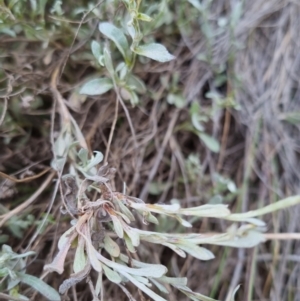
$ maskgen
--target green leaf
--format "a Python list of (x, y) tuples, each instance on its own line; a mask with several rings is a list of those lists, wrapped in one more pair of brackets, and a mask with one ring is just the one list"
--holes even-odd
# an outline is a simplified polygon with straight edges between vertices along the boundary
[(142, 94), (146, 93), (147, 90), (145, 85), (143, 81), (139, 78), (131, 74), (130, 74), (127, 82), (128, 86), (131, 86), (137, 93)]
[(137, 287), (154, 300), (157, 301), (167, 301), (167, 300), (161, 297), (155, 293), (146, 286), (133, 277), (127, 273), (122, 271), (122, 274), (129, 280)]
[(30, 286), (39, 292), (49, 300), (54, 301), (59, 301), (62, 299), (61, 298), (57, 291), (47, 284), (40, 279), (31, 275), (19, 273), (18, 274), (22, 282)]
[(126, 266), (126, 265), (111, 261), (106, 258), (102, 255), (100, 253), (96, 252), (95, 254), (100, 261), (104, 263), (111, 268), (112, 268), (122, 274), (123, 271), (130, 274), (138, 276), (150, 277), (159, 278), (166, 274), (168, 270), (165, 266), (157, 264), (142, 264), (145, 266), (141, 268), (133, 268)]
[[(186, 253), (181, 249), (182, 248), (171, 243), (165, 242), (161, 242), (161, 244), (166, 246), (173, 250), (176, 253), (183, 258), (186, 258)], [(152, 242), (154, 242), (153, 240)]]
[(99, 44), (97, 41), (93, 40), (91, 44), (91, 49), (94, 56), (98, 61), (99, 59), (100, 58), (102, 54), (100, 42)]
[(0, 30), (0, 34), (1, 33), (8, 35), (13, 38), (17, 37), (16, 36), (16, 32), (8, 28), (1, 28)]
[(116, 211), (116, 213), (117, 215), (122, 217), (122, 219), (124, 219), (122, 220), (121, 221), (123, 225), (123, 221), (124, 220), (126, 223), (124, 223), (124, 225), (130, 224), (131, 221), (130, 220), (126, 215), (118, 211)]
[(115, 231), (117, 235), (121, 238), (123, 238), (124, 233), (122, 225), (118, 217), (114, 215), (110, 215), (113, 222), (114, 228)]
[(84, 249), (85, 244), (84, 239), (82, 236), (79, 236), (78, 245), (75, 254), (73, 266), (74, 273), (78, 273), (78, 272), (83, 270), (86, 265), (87, 260)]
[(232, 238), (232, 240), (222, 241), (217, 241), (212, 244), (226, 246), (238, 248), (251, 248), (258, 245), (263, 242), (265, 242), (265, 237), (263, 233), (256, 231), (252, 230), (245, 233), (244, 232), (242, 236), (237, 236), (237, 235)]
[(104, 64), (106, 67), (108, 71), (112, 78), (116, 77), (115, 76), (115, 73), (113, 64), (110, 51), (109, 51), (106, 46), (104, 49)]
[(185, 227), (192, 227), (192, 224), (189, 222), (183, 219), (179, 216), (175, 216), (176, 219)]
[(189, 288), (186, 286), (182, 286), (172, 285), (175, 287), (187, 296), (193, 300), (206, 301), (219, 301), (214, 299), (207, 297), (206, 296), (199, 293), (194, 292)]
[(151, 284), (148, 278), (140, 276), (133, 276), (136, 280), (143, 284), (148, 285), (146, 286), (151, 286)]
[(194, 257), (201, 260), (210, 260), (214, 258), (214, 255), (208, 250), (202, 247), (200, 247), (194, 244), (186, 242), (179, 244), (175, 244), (180, 248)]
[(102, 280), (103, 273), (98, 273), (97, 282), (96, 281), (95, 292), (96, 296), (99, 296), (100, 293), (103, 285), (102, 281), (103, 279)]
[(78, 155), (78, 156), (81, 161), (84, 167), (85, 165), (86, 167), (88, 160), (88, 150), (83, 148), (81, 148), (77, 155)]
[(187, 278), (185, 277), (169, 277), (163, 276), (160, 278), (156, 280), (158, 280), (163, 282), (166, 283), (173, 285), (175, 285), (186, 286), (187, 284)]
[(167, 294), (169, 293), (167, 289), (165, 288), (166, 287), (154, 279), (152, 278), (150, 278), (150, 281), (162, 292), (166, 294)]
[(201, 132), (203, 132), (205, 130), (204, 127), (201, 122), (202, 120), (201, 116), (197, 114), (193, 114), (192, 113), (191, 118), (192, 123), (196, 130), (197, 130)]
[(149, 194), (154, 195), (159, 195), (168, 188), (168, 184), (167, 183), (155, 182), (151, 182), (149, 185), (148, 190)]
[(115, 71), (119, 74), (119, 78), (122, 82), (123, 81), (128, 73), (128, 69), (125, 63), (124, 62), (120, 62), (122, 63), (119, 63), (115, 69)]
[(167, 102), (170, 104), (174, 105), (178, 108), (183, 108), (185, 105), (185, 101), (184, 97), (180, 94), (175, 94), (171, 93), (169, 94), (168, 94), (167, 98)]
[(113, 41), (123, 56), (125, 58), (126, 58), (128, 49), (129, 49), (128, 42), (122, 30), (107, 22), (104, 22), (99, 24), (99, 28), (100, 32)]
[(135, 229), (128, 226), (124, 223), (124, 229), (128, 236), (130, 238), (133, 245), (134, 246), (136, 247), (139, 246), (140, 242), (140, 238), (138, 233), (134, 230)]
[(225, 218), (230, 217), (230, 211), (227, 207), (227, 205), (219, 204), (214, 205), (210, 204), (201, 205), (201, 206), (186, 208), (181, 208), (180, 210), (180, 214), (192, 216), (207, 217), (208, 217), (221, 218), (219, 217)]
[(199, 0), (188, 0), (189, 4), (190, 3), (201, 12), (204, 10), (203, 6), (200, 2)]
[(133, 91), (129, 91), (130, 97), (130, 101), (132, 105), (133, 106), (137, 105), (139, 102), (139, 100), (137, 94)]
[(216, 153), (219, 152), (220, 148), (219, 142), (215, 139), (212, 137), (204, 133), (200, 133), (198, 134), (200, 138), (208, 148), (212, 151)]
[(139, 103), (139, 101), (138, 97), (136, 93), (129, 88), (131, 87), (122, 87), (120, 91), (120, 93), (123, 99), (126, 100), (130, 100), (130, 101), (133, 106)]
[(112, 80), (107, 78), (97, 78), (99, 79), (94, 79), (89, 81), (83, 85), (79, 92), (80, 94), (91, 95), (91, 96), (96, 95), (100, 95), (105, 93), (112, 89), (113, 85)]
[(246, 219), (255, 217), (270, 213), (293, 206), (300, 204), (300, 196), (296, 195), (295, 196), (291, 196), (271, 204), (261, 208), (254, 210), (249, 211), (244, 213), (238, 213), (229, 215), (231, 216), (226, 217), (226, 219), (233, 221), (243, 221)]
[[(7, 277), (5, 276), (9, 275), (9, 269), (7, 268), (1, 268), (0, 271), (0, 277), (2, 278), (3, 277)], [(1, 262), (2, 260), (4, 258), (1, 258)]]
[(7, 234), (2, 234), (4, 235), (0, 235), (0, 244), (2, 244), (8, 241), (9, 237)]
[(97, 257), (98, 253), (90, 241), (86, 240), (86, 244), (87, 248), (88, 257), (92, 266), (97, 272), (101, 273), (102, 271), (102, 264), (100, 262)]
[(171, 54), (168, 51), (163, 45), (156, 43), (150, 43), (152, 44), (148, 44), (136, 47), (133, 51), (138, 54), (144, 56), (160, 62), (167, 62), (173, 60), (175, 57)]
[(156, 217), (149, 212), (147, 212), (144, 216), (145, 220), (147, 221), (158, 225), (159, 223)]
[(135, 219), (133, 215), (129, 209), (124, 205), (122, 201), (121, 201), (119, 202), (118, 203), (118, 204), (120, 208), (120, 209), (124, 215), (125, 214), (128, 217), (130, 221), (135, 221)]
[(13, 279), (9, 277), (8, 282), (7, 280), (7, 285), (6, 289), (9, 291), (16, 287), (20, 282), (20, 279), (18, 277), (15, 279)]
[(117, 284), (122, 282), (122, 280), (119, 274), (108, 267), (104, 264), (102, 266), (105, 274), (108, 279), (112, 282), (117, 283)]
[(104, 247), (107, 252), (113, 257), (118, 257), (120, 254), (120, 249), (117, 243), (111, 239), (108, 235), (105, 235), (104, 242)]
[(98, 151), (95, 151), (93, 152), (97, 154), (95, 155), (93, 155), (91, 159), (90, 158), (88, 165), (83, 168), (87, 171), (89, 170), (101, 162), (102, 162), (102, 161), (104, 157), (102, 153)]
[(151, 22), (152, 20), (153, 19), (149, 16), (143, 13), (138, 13), (137, 17), (139, 20), (147, 22)]
[(127, 248), (131, 253), (135, 253), (136, 251), (133, 245), (131, 240), (127, 234), (125, 232), (124, 236), (124, 240)]
[(278, 118), (280, 118), (280, 120), (284, 120), (292, 124), (295, 124), (296, 125), (300, 123), (300, 112), (298, 111), (294, 111), (296, 112), (288, 112)]

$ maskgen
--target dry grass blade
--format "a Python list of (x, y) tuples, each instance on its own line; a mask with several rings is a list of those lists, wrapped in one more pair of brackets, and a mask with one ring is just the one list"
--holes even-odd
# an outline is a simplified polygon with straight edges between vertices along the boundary
[(0, 227), (1, 227), (12, 217), (18, 214), (29, 207), (44, 191), (50, 184), (56, 174), (55, 170), (54, 172), (53, 170), (50, 174), (38, 189), (36, 190), (34, 194), (20, 205), (8, 213), (4, 215), (0, 216), (1, 220), (0, 221)]
[(37, 174), (33, 176), (28, 177), (21, 179), (17, 179), (14, 177), (6, 174), (0, 171), (0, 176), (9, 180), (15, 183), (21, 183), (31, 181), (36, 179), (40, 177), (52, 169), (50, 166), (49, 168), (47, 168), (38, 174)]

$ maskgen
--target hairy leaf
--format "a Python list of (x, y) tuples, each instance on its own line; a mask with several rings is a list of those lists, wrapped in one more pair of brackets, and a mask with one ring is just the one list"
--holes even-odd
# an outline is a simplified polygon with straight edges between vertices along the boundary
[(175, 57), (171, 54), (168, 51), (163, 45), (156, 43), (150, 43), (152, 44), (148, 44), (136, 47), (133, 51), (138, 54), (144, 56), (160, 62), (167, 62), (173, 60)]
[(105, 235), (104, 242), (104, 247), (107, 252), (113, 257), (118, 257), (120, 254), (120, 249), (117, 243), (111, 239), (108, 235)]
[(83, 85), (79, 92), (81, 94), (89, 95), (91, 96), (100, 95), (105, 93), (112, 89), (113, 85), (112, 81), (108, 78), (97, 78), (99, 79), (94, 79), (89, 81)]
[(167, 300), (161, 297), (148, 288), (148, 287), (141, 283), (133, 277), (127, 273), (123, 271), (121, 273), (136, 286), (146, 294), (154, 300), (157, 301), (167, 301)]
[(127, 54), (127, 53), (129, 46), (128, 47), (128, 42), (122, 30), (116, 27), (112, 24), (107, 22), (104, 22), (99, 24), (99, 28), (100, 32), (113, 41), (125, 59)]
[(122, 280), (119, 274), (108, 267), (104, 264), (102, 266), (105, 274), (108, 279), (113, 282), (118, 284), (122, 282)]
[(30, 286), (39, 292), (49, 300), (54, 301), (59, 301), (61, 300), (60, 296), (56, 290), (50, 286), (40, 279), (31, 275), (20, 273), (18, 273), (18, 277), (20, 278), (22, 282)]

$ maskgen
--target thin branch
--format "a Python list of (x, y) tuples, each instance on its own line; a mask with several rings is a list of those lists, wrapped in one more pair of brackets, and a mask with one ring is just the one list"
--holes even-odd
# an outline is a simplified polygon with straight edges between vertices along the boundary
[(104, 162), (105, 165), (107, 162), (109, 153), (112, 140), (115, 128), (117, 122), (118, 112), (118, 107), (119, 101), (117, 97), (116, 101), (115, 112), (114, 118), (111, 129), (109, 137), (108, 144), (106, 150)]
[(36, 179), (40, 177), (46, 173), (53, 168), (49, 167), (47, 168), (38, 174), (22, 179), (18, 179), (12, 176), (6, 174), (0, 171), (0, 176), (1, 176), (13, 182), (17, 183), (21, 183), (30, 181)]
[(4, 105), (2, 114), (0, 120), (0, 126), (1, 126), (4, 120), (7, 109), (8, 103), (8, 98), (6, 97), (4, 97)]
[(0, 292), (0, 298), (3, 300), (8, 300), (19, 301), (23, 301), (24, 299), (17, 298), (6, 294)]
[(156, 173), (160, 163), (163, 157), (167, 144), (168, 143), (171, 136), (176, 123), (177, 119), (179, 115), (179, 110), (177, 109), (174, 113), (171, 120), (162, 144), (161, 148), (160, 148), (157, 156), (153, 166), (150, 172), (147, 180), (139, 197), (140, 199), (144, 199), (146, 196), (148, 192), (148, 188)]
[(11, 211), (7, 213), (4, 215), (0, 216), (2, 219), (0, 222), (0, 228), (12, 217), (17, 214), (18, 214), (24, 210), (34, 202), (37, 198), (37, 197), (41, 195), (41, 194), (49, 184), (50, 184), (56, 173), (56, 171), (53, 171), (47, 178), (35, 193), (24, 202), (20, 205)]

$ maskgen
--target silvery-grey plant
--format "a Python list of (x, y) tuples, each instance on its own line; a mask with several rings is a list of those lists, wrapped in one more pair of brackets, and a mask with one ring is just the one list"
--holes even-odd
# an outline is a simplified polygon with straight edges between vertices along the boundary
[[(96, 166), (101, 156), (99, 152), (91, 160), (87, 159), (88, 155), (86, 150), (82, 149), (78, 154), (79, 162), (75, 165), (84, 178), (67, 175), (63, 177), (63, 188), (66, 206), (66, 210), (74, 216), (71, 227), (61, 237), (58, 243), (59, 251), (52, 263), (45, 266), (45, 270), (49, 272), (55, 271), (61, 274), (64, 270), (64, 261), (73, 242), (77, 239), (77, 244), (73, 267), (74, 272), (69, 279), (65, 280), (59, 288), (59, 292), (63, 294), (72, 286), (88, 277), (92, 267), (98, 274), (98, 282), (94, 285), (89, 279), (94, 299), (97, 300), (102, 288), (101, 286), (103, 273), (111, 281), (121, 286), (129, 281), (154, 300), (167, 300), (154, 292), (150, 287), (155, 286), (164, 293), (167, 292), (164, 284), (169, 284), (195, 300), (205, 300), (203, 295), (190, 291), (187, 285), (187, 279), (166, 277), (167, 269), (164, 265), (148, 264), (134, 260), (127, 255), (123, 254), (119, 245), (109, 234), (111, 228), (116, 236), (124, 241), (128, 251), (134, 253), (142, 241), (146, 241), (167, 246), (177, 253), (180, 257), (185, 257), (187, 253), (201, 260), (208, 260), (214, 258), (213, 253), (198, 244), (211, 244), (226, 245), (238, 247), (251, 247), (264, 240), (264, 236), (256, 226), (249, 225), (238, 228), (231, 227), (227, 233), (215, 235), (209, 237), (201, 234), (171, 234), (140, 230), (130, 225), (136, 220), (135, 214), (141, 215), (144, 223), (159, 223), (154, 214), (166, 215), (177, 220), (185, 227), (191, 227), (190, 223), (181, 216), (196, 217), (230, 218), (230, 212), (226, 205), (207, 205), (189, 208), (181, 208), (179, 204), (174, 202), (170, 205), (146, 204), (142, 200), (111, 190), (110, 181), (114, 174), (114, 169), (104, 165), (97, 170)], [(94, 202), (90, 201), (86, 193), (90, 188), (100, 192), (100, 197)], [(110, 258), (105, 257), (101, 252), (103, 248), (108, 253)], [(261, 226), (262, 222), (253, 219), (252, 221)]]
[(31, 287), (39, 292), (43, 295), (48, 299), (54, 301), (59, 301), (60, 297), (56, 290), (47, 284), (42, 280), (36, 277), (26, 273), (26, 258), (30, 256), (35, 255), (35, 252), (30, 251), (22, 254), (18, 254), (14, 252), (10, 246), (3, 244), (0, 253), (0, 291), (8, 290), (10, 296), (24, 300), (30, 300), (19, 292), (19, 286), (21, 282)]
[[(165, 246), (171, 249), (184, 259), (187, 253), (200, 260), (209, 260), (214, 258), (213, 254), (201, 245), (209, 244), (242, 248), (251, 248), (265, 241), (264, 230), (265, 223), (257, 218), (257, 216), (299, 203), (299, 197), (291, 197), (260, 209), (241, 214), (232, 214), (226, 205), (221, 204), (213, 205), (205, 205), (183, 209), (175, 199), (170, 205), (160, 204), (148, 204), (137, 198), (112, 190), (110, 183), (114, 176), (116, 170), (105, 164), (97, 168), (103, 157), (100, 152), (88, 160), (88, 150), (82, 149), (77, 154), (78, 161), (75, 163), (76, 173), (63, 176), (63, 192), (66, 209), (73, 217), (70, 228), (59, 238), (58, 247), (59, 251), (51, 264), (46, 265), (44, 269), (49, 272), (63, 273), (65, 260), (71, 246), (76, 240), (77, 244), (73, 266), (74, 273), (60, 285), (59, 292), (64, 295), (70, 287), (87, 278), (95, 301), (99, 299), (102, 290), (102, 279), (104, 275), (111, 281), (121, 287), (131, 300), (135, 300), (124, 285), (128, 282), (132, 282), (135, 286), (154, 300), (162, 301), (167, 299), (153, 291), (154, 287), (158, 288), (162, 295), (168, 292), (165, 285), (169, 284), (194, 300), (214, 300), (192, 291), (188, 287), (186, 278), (174, 278), (166, 276), (168, 270), (165, 266), (158, 264), (151, 264), (138, 261), (131, 258), (130, 253), (134, 253), (139, 246), (144, 241)], [(142, 230), (131, 225), (139, 215), (145, 224), (151, 223), (158, 224), (157, 215), (163, 215), (175, 219), (184, 226), (188, 228), (192, 226), (188, 219), (194, 217), (215, 218), (244, 223), (240, 227), (235, 223), (224, 233), (206, 235), (197, 233), (173, 234)], [(87, 197), (90, 190), (97, 191), (99, 196), (96, 201), (92, 201)], [(98, 281), (93, 284), (89, 275), (93, 268), (98, 274)], [(117, 242), (121, 238), (125, 243), (127, 255)], [(102, 250), (106, 251), (109, 257), (102, 255)]]

